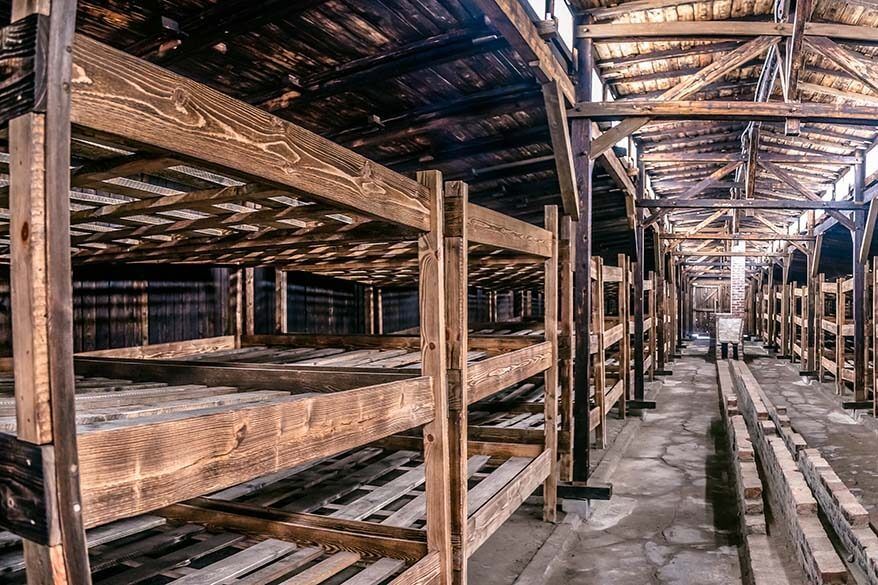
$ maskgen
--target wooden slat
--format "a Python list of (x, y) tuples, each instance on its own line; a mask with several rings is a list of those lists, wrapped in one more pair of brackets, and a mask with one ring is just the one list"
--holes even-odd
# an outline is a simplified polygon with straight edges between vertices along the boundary
[(19, 440), (10, 434), (0, 433), (0, 521), (0, 527), (38, 544), (50, 546), (58, 544), (60, 539), (58, 519), (52, 512), (52, 491), (48, 488), (54, 481), (54, 463), (50, 449)]
[(544, 258), (551, 255), (551, 234), (544, 229), (495, 211), (473, 204), (469, 204), (467, 230), (469, 241), (507, 250), (520, 252)]
[(551, 342), (545, 341), (517, 351), (507, 353), (470, 364), (467, 381), (469, 388), (469, 404), (474, 403), (539, 373), (550, 367), (553, 354), (553, 348)]
[(235, 347), (235, 336), (221, 336), (217, 337), (196, 339), (156, 344), (82, 352), (76, 355), (87, 357), (110, 357), (142, 359), (160, 357), (177, 354), (184, 355), (196, 353), (203, 353)]
[(433, 418), (434, 407), (431, 381), (427, 377), (325, 395), (231, 408), (217, 408), (191, 415), (185, 413), (164, 416), (150, 421), (130, 421), (97, 426), (80, 434), (80, 451), (86, 525), (92, 526), (151, 510), (203, 494), (217, 491), (248, 480), (362, 445), (370, 441), (427, 423)]
[(128, 139), (171, 151), (191, 159), (237, 171), (244, 175), (275, 183), (361, 213), (422, 230), (429, 227), (428, 194), (422, 186), (319, 136), (261, 110), (171, 72), (78, 34), (74, 44), (74, 70), (71, 117), (74, 124), (96, 131), (122, 135)]

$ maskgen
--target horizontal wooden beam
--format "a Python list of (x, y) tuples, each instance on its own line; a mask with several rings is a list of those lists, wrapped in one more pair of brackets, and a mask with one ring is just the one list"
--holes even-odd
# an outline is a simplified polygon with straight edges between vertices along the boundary
[(473, 204), (468, 204), (467, 237), (470, 243), (482, 244), (502, 249), (520, 252), (543, 258), (551, 257), (552, 243), (552, 234), (544, 229), (493, 210)]
[(595, 120), (619, 120), (633, 117), (637, 118), (648, 117), (654, 120), (717, 120), (785, 122), (789, 118), (810, 122), (878, 127), (878, 107), (868, 106), (854, 106), (842, 104), (729, 101), (685, 101), (622, 100), (613, 102), (580, 102), (567, 115), (571, 118), (589, 118)]
[(678, 234), (660, 234), (660, 239), (673, 241), (686, 240), (706, 240), (729, 241), (815, 241), (815, 236), (798, 235), (760, 234), (718, 235), (701, 233), (692, 235)]
[(151, 511), (180, 501), (221, 490), (255, 478), (358, 447), (371, 441), (425, 424), (435, 417), (431, 377), (422, 377), (403, 381), (335, 393), (298, 397), (253, 405), (215, 408), (199, 413), (179, 413), (144, 421), (103, 425), (84, 430), (78, 436), (85, 525), (89, 527)]
[(474, 403), (504, 389), (546, 370), (552, 364), (553, 354), (553, 349), (550, 342), (546, 341), (522, 349), (506, 353), (468, 365), (467, 381), (469, 388), (469, 403)]
[(418, 183), (296, 125), (174, 73), (78, 34), (74, 44), (71, 120), (75, 125), (106, 134), (123, 136), (127, 140), (166, 150), (201, 164), (232, 171), (241, 176), (288, 188), (294, 193), (309, 195), (342, 208), (425, 231), (429, 228), (428, 193)]
[(76, 374), (88, 376), (101, 376), (143, 381), (157, 381), (175, 384), (205, 384), (219, 386), (230, 386), (247, 390), (277, 390), (295, 393), (341, 391), (376, 384), (405, 380), (417, 376), (417, 371), (401, 372), (390, 368), (384, 369), (318, 367), (302, 367), (278, 365), (234, 363), (220, 363), (161, 360), (148, 360), (77, 357), (74, 362)]
[[(621, 42), (632, 39), (638, 40), (659, 38), (668, 39), (676, 37), (685, 38), (719, 38), (726, 37), (739, 38), (771, 35), (785, 37), (793, 36), (793, 24), (764, 21), (749, 21), (720, 20), (716, 21), (681, 21), (656, 23), (648, 22), (633, 24), (590, 24), (578, 26), (575, 34), (581, 38), (590, 38), (598, 41)], [(861, 26), (810, 22), (805, 24), (805, 35), (827, 37), (838, 40), (868, 43), (878, 43), (878, 29), (868, 26)]]
[(668, 209), (680, 208), (695, 209), (753, 209), (808, 210), (812, 209), (837, 210), (858, 210), (863, 208), (864, 204), (851, 201), (797, 200), (721, 199), (657, 199), (637, 201), (637, 206), (649, 209), (663, 208)]
[[(676, 152), (648, 152), (641, 155), (641, 159), (645, 163), (720, 163), (743, 161), (742, 155), (738, 152), (689, 153), (684, 151)], [(827, 154), (803, 155), (799, 156), (760, 152), (758, 160), (781, 164), (787, 164), (795, 166), (802, 165), (854, 165), (858, 160), (856, 156), (850, 156)]]

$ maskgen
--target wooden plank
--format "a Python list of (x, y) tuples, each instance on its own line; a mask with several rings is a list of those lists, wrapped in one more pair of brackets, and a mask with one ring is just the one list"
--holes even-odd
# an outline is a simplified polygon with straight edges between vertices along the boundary
[(428, 377), (319, 396), (202, 411), (195, 415), (186, 413), (168, 415), (147, 421), (125, 421), (84, 430), (79, 439), (86, 524), (92, 526), (162, 507), (177, 501), (220, 490), (251, 479), (362, 445), (370, 441), (429, 422), (434, 412), (432, 385)]
[(550, 473), (552, 453), (547, 449), (510, 482), (503, 487), (490, 501), (474, 512), (469, 521), (468, 537), (472, 552), (476, 551), (487, 539), (520, 505)]
[(295, 542), (310, 546), (321, 546), (353, 551), (370, 558), (390, 557), (408, 561), (416, 561), (427, 554), (424, 531), (306, 514), (286, 512), (278, 509), (198, 498), (192, 501), (163, 508), (161, 514), (170, 519), (204, 524), (221, 529), (246, 532)]
[(296, 549), (296, 544), (273, 539), (268, 539), (197, 571), (189, 575), (173, 581), (176, 585), (219, 585), (271, 562), (291, 552)]
[(428, 585), (436, 582), (437, 579), (441, 579), (441, 564), (438, 553), (431, 553), (416, 563), (404, 573), (389, 583), (388, 585)]
[(47, 67), (49, 36), (49, 20), (46, 15), (34, 13), (17, 20), (0, 29), (0, 68), (4, 73), (0, 88), (0, 123), (4, 124), (18, 116), (33, 112), (45, 112), (47, 105)]
[(71, 118), (74, 124), (101, 132), (124, 135), (127, 139), (178, 153), (186, 158), (229, 169), (304, 193), (351, 210), (425, 231), (429, 226), (428, 194), (422, 186), (334, 143), (280, 118), (138, 58), (116, 50), (82, 35), (77, 35), (73, 55), (76, 74), (73, 81)]
[(156, 344), (80, 352), (76, 356), (91, 357), (110, 357), (143, 359), (163, 357), (177, 354), (184, 355), (211, 352), (223, 349), (235, 348), (235, 336), (225, 336), (179, 341)]
[(292, 577), (283, 581), (280, 585), (316, 585), (331, 578), (360, 560), (360, 555), (350, 551), (343, 551), (332, 555), (319, 563)]
[(546, 260), (544, 267), (544, 325), (546, 342), (550, 344), (551, 350), (550, 364), (544, 373), (544, 411), (545, 447), (551, 454), (550, 469), (543, 487), (543, 519), (547, 522), (555, 522), (557, 518), (557, 487), (559, 475), (558, 458), (558, 411), (559, 407), (558, 368), (558, 305), (559, 301), (558, 280), (559, 273), (558, 256), (558, 237), (559, 227), (558, 208), (554, 206), (545, 206), (545, 227), (552, 235), (552, 256)]
[(470, 364), (467, 382), (469, 389), (469, 403), (471, 404), (544, 371), (551, 366), (555, 350), (552, 343), (545, 341), (526, 348), (503, 354)]
[(387, 369), (372, 370), (367, 368), (307, 367), (297, 368), (293, 366), (234, 363), (215, 363), (163, 360), (142, 360), (107, 358), (76, 358), (75, 367), (78, 374), (98, 376), (103, 375), (126, 377), (136, 380), (153, 381), (159, 380), (173, 384), (206, 384), (212, 386), (230, 386), (247, 390), (278, 390), (296, 393), (311, 392), (332, 392), (383, 383), (401, 381), (415, 377), (417, 372), (400, 372)]
[(420, 337), (413, 335), (401, 335), (397, 334), (381, 335), (333, 334), (288, 333), (283, 335), (261, 335), (244, 336), (241, 341), (242, 346), (307, 347), (334, 347), (357, 348), (398, 348), (416, 350), (420, 350)]
[(372, 564), (356, 575), (344, 581), (341, 585), (377, 585), (385, 581), (385, 580), (405, 567), (405, 562), (396, 559), (383, 558)]
[(545, 83), (542, 87), (547, 119), (553, 151), (556, 163), (556, 169), (564, 212), (575, 220), (579, 220), (578, 199), (578, 190), (574, 173), (573, 154), (569, 131), (564, 98), (560, 85), (557, 81)]
[(418, 182), (429, 192), (429, 231), (419, 238), (419, 304), (422, 374), (432, 377), (434, 420), (423, 428), (426, 475), (425, 487), (427, 494), (426, 528), (429, 552), (439, 554), (440, 566), (440, 583), (451, 583), (453, 566), (452, 557), (451, 527), (449, 429), (448, 417), (449, 403), (447, 376), (446, 310), (444, 290), (446, 286), (444, 238), (444, 188), (441, 172), (418, 172)]
[(473, 204), (469, 204), (467, 223), (468, 240), (472, 243), (482, 244), (506, 250), (521, 252), (543, 258), (548, 257), (551, 253), (551, 236), (546, 230), (496, 211)]
[(40, 446), (19, 440), (11, 435), (0, 433), (0, 492), (3, 496), (0, 500), (0, 527), (38, 544), (52, 546), (59, 544), (60, 538), (58, 519), (52, 512), (52, 486), (55, 474), (53, 456), (53, 451), (45, 446)]

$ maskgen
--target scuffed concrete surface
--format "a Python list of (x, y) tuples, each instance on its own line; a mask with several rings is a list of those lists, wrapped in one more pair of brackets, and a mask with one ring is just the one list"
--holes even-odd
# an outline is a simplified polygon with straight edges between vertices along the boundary
[(801, 364), (794, 364), (768, 356), (761, 348), (747, 347), (748, 362), (754, 375), (771, 401), (778, 406), (785, 406), (794, 429), (804, 437), (810, 447), (817, 448), (839, 476), (870, 513), (873, 524), (878, 521), (878, 426), (873, 418), (862, 413), (856, 418), (842, 408), (840, 398), (835, 395), (835, 382), (823, 383), (797, 375)]
[(704, 346), (685, 351), (684, 357), (673, 362), (673, 377), (663, 379), (658, 410), (647, 413), (638, 435), (627, 449), (613, 476), (614, 496), (610, 503), (597, 508), (591, 519), (581, 527), (570, 550), (558, 559), (558, 568), (547, 582), (551, 585), (601, 585), (611, 583), (615, 585), (739, 585), (742, 581), (739, 561), (735, 495), (730, 487), (729, 468), (718, 403), (713, 364), (707, 360)]

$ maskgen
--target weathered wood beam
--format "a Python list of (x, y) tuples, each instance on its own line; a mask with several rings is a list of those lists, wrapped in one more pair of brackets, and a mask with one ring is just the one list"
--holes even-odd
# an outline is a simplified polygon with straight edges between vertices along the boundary
[(816, 201), (776, 200), (764, 200), (760, 199), (746, 200), (722, 199), (657, 199), (637, 202), (637, 206), (649, 209), (662, 208), (715, 209), (719, 208), (740, 209), (786, 209), (805, 210), (814, 209), (855, 211), (862, 208), (864, 204), (851, 201), (828, 201), (820, 200)]
[[(605, 42), (623, 42), (627, 39), (640, 40), (650, 38), (674, 39), (697, 38), (716, 38), (727, 37), (742, 38), (768, 35), (791, 38), (794, 24), (756, 21), (716, 20), (718, 21), (689, 21), (663, 22), (659, 27), (652, 23), (622, 24), (589, 24), (576, 27), (576, 35), (580, 38), (588, 38)], [(867, 26), (807, 22), (805, 26), (805, 36), (823, 36), (845, 41), (871, 43), (878, 43), (878, 29)]]
[(853, 76), (859, 81), (874, 91), (878, 91), (878, 73), (875, 69), (874, 63), (870, 58), (841, 46), (829, 38), (823, 37), (810, 37), (807, 41), (808, 47), (823, 57), (831, 61)]
[[(687, 200), (692, 199), (703, 193), (716, 185), (719, 180), (736, 171), (742, 164), (741, 160), (736, 160), (725, 165), (715, 171), (695, 185), (688, 189), (676, 198), (676, 200)], [(656, 223), (669, 212), (665, 209), (655, 213), (645, 222), (644, 227), (647, 227)]]
[(599, 120), (613, 120), (648, 117), (652, 119), (673, 120), (756, 120), (782, 122), (789, 118), (799, 118), (803, 121), (832, 124), (878, 126), (878, 108), (835, 104), (807, 103), (791, 104), (776, 102), (763, 103), (728, 101), (666, 101), (633, 100), (611, 102), (579, 103), (574, 110), (568, 113), (569, 118), (582, 117)]
[(674, 241), (683, 240), (735, 241), (814, 241), (816, 236), (773, 234), (761, 233), (723, 234), (701, 233), (699, 234), (660, 234), (661, 239)]
[[(173, 73), (79, 35), (74, 44), (74, 63), (79, 73), (72, 83), (72, 123), (100, 132), (124, 135), (128, 139), (168, 150), (209, 165), (216, 165), (312, 195), (345, 208), (424, 230), (428, 223), (426, 193), (417, 183), (295, 125)], [(184, 88), (185, 99), (174, 101), (166, 88)], [(141, 103), (134, 123), (130, 107), (131, 103)]]
[(543, 90), (546, 112), (555, 160), (556, 172), (560, 189), (564, 213), (570, 216), (575, 222), (579, 220), (578, 199), (578, 191), (574, 174), (573, 154), (569, 131), (565, 104), (560, 85), (557, 81), (543, 83)]
[[(776, 44), (777, 39), (770, 37), (759, 37), (724, 55), (685, 80), (666, 91), (660, 96), (659, 100), (677, 100), (689, 97), (733, 70), (756, 57)], [(630, 135), (650, 122), (649, 118), (626, 120), (610, 129), (595, 140), (590, 152), (593, 159), (609, 149), (620, 140)]]
[(785, 69), (786, 75), (785, 79), (784, 94), (786, 101), (797, 101), (799, 94), (798, 82), (805, 63), (805, 56), (803, 50), (806, 23), (810, 17), (813, 6), (811, 0), (797, 0), (792, 32), (787, 42), (786, 60)]
[[(796, 180), (792, 175), (773, 163), (763, 162), (761, 166), (805, 197), (811, 201), (823, 201), (821, 198)], [(849, 229), (854, 229), (854, 222), (849, 218), (836, 210), (828, 208), (828, 213), (840, 223)]]

